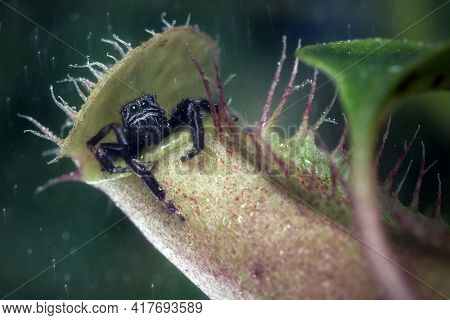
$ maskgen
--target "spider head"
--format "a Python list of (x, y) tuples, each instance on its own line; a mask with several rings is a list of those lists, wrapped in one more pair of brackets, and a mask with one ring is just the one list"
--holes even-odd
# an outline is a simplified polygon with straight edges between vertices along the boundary
[(123, 125), (127, 128), (133, 128), (141, 126), (152, 125), (158, 123), (160, 120), (165, 119), (164, 111), (159, 105), (154, 96), (150, 95), (144, 95), (130, 102), (123, 106), (121, 110), (122, 120)]

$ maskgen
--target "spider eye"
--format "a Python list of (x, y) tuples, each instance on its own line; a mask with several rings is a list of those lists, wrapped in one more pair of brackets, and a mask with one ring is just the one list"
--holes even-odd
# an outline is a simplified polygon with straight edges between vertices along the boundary
[(136, 105), (132, 105), (131, 108), (132, 111), (136, 111), (137, 107)]
[(141, 103), (142, 106), (144, 107), (148, 107), (149, 106), (149, 102), (147, 100), (143, 100)]

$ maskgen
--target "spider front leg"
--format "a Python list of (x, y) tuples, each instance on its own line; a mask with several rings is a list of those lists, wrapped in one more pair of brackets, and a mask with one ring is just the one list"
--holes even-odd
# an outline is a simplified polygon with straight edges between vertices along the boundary
[(126, 158), (130, 153), (130, 149), (129, 145), (114, 143), (101, 143), (99, 147), (95, 150), (94, 154), (96, 158), (100, 164), (102, 171), (106, 171), (110, 173), (122, 173), (130, 171), (130, 169), (117, 166), (114, 165), (114, 161), (119, 157)]
[[(109, 124), (100, 130), (97, 134), (87, 141), (87, 145), (98, 161), (102, 169), (111, 173), (125, 172), (127, 169), (115, 167), (113, 163), (118, 157), (122, 157), (132, 171), (141, 178), (145, 185), (154, 196), (172, 213), (177, 212), (176, 208), (172, 202), (165, 199), (166, 195), (164, 190), (155, 178), (152, 172), (143, 164), (137, 159), (139, 152), (139, 146), (132, 144), (128, 144), (125, 133), (123, 128), (116, 124)], [(106, 137), (112, 129), (115, 133), (119, 143), (101, 143), (97, 149), (96, 146), (102, 139)], [(178, 216), (182, 222), (185, 220), (184, 216), (178, 212)]]
[(203, 118), (202, 109), (209, 110), (209, 104), (207, 100), (203, 99), (189, 100), (191, 99), (186, 99), (177, 105), (176, 109), (172, 117), (169, 121), (169, 124), (172, 130), (184, 124), (190, 127), (193, 145), (193, 148), (185, 155), (179, 159), (184, 162), (198, 154), (203, 150), (205, 145), (204, 140), (204, 135)]
[[(120, 126), (116, 124), (112, 123), (105, 126), (95, 135), (91, 139), (87, 141), (87, 145), (96, 158), (100, 165), (102, 170), (111, 173), (121, 173), (127, 171), (127, 169), (119, 167), (114, 166), (113, 162), (119, 157), (127, 157), (130, 153), (130, 148), (126, 141), (125, 134)], [(96, 148), (97, 143), (101, 141), (105, 137), (106, 137), (111, 130), (114, 131), (119, 142), (120, 143), (102, 143), (99, 148)]]
[(152, 172), (143, 164), (139, 160), (132, 158), (134, 159), (127, 159), (127, 163), (136, 175), (138, 175), (142, 180), (151, 193), (172, 213), (177, 213), (181, 221), (185, 221), (185, 217), (182, 214), (178, 213), (176, 208), (170, 200), (166, 200), (166, 195), (165, 191), (161, 186), (154, 176)]

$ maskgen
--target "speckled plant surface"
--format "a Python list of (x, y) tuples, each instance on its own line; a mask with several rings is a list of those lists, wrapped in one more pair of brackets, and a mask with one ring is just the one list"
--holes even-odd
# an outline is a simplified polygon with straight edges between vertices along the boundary
[[(80, 79), (67, 79), (89, 94), (81, 93), (87, 99), (78, 113), (59, 97), (54, 99), (73, 121), (73, 128), (65, 139), (56, 138), (46, 127), (40, 126), (41, 134), (59, 146), (58, 157), (71, 157), (80, 171), (62, 179), (81, 179), (106, 193), (140, 229), (147, 239), (211, 298), (278, 298), (296, 299), (319, 298), (382, 298), (414, 297), (413, 292), (423, 297), (442, 298), (450, 295), (449, 270), (450, 264), (448, 228), (443, 222), (422, 217), (415, 207), (405, 208), (398, 200), (388, 180), (383, 188), (374, 184), (377, 165), (373, 163), (377, 129), (396, 103), (407, 95), (431, 89), (449, 88), (449, 46), (431, 46), (383, 40), (365, 40), (306, 47), (296, 51), (300, 58), (326, 72), (336, 83), (349, 123), (351, 155), (344, 146), (347, 130), (335, 151), (327, 152), (315, 144), (316, 132), (324, 118), (313, 124), (309, 120), (317, 77), (310, 82), (311, 92), (299, 131), (289, 139), (282, 139), (272, 130), (292, 91), (299, 60), (295, 60), (291, 79), (280, 102), (270, 116), (273, 95), (269, 93), (260, 123), (252, 127), (242, 123), (233, 123), (224, 99), (219, 70), (213, 63), (219, 60), (219, 48), (209, 37), (189, 26), (168, 29), (133, 49), (119, 39), (112, 43), (126, 48), (117, 50), (125, 56), (111, 67), (94, 62), (85, 64), (99, 79), (96, 84)], [(158, 203), (135, 175), (128, 173), (111, 175), (103, 172), (86, 146), (86, 141), (108, 122), (120, 122), (120, 106), (144, 93), (157, 93), (159, 103), (168, 111), (183, 97), (206, 97), (219, 103), (219, 112), (206, 120), (206, 150), (184, 164), (179, 160), (191, 146), (189, 131), (181, 130), (156, 147), (147, 149), (142, 160), (151, 164), (155, 175), (185, 218), (183, 223)], [(280, 71), (286, 57), (284, 47), (279, 65)], [(204, 84), (217, 94), (215, 98), (206, 92)], [(274, 91), (278, 80), (278, 69), (273, 84)]]

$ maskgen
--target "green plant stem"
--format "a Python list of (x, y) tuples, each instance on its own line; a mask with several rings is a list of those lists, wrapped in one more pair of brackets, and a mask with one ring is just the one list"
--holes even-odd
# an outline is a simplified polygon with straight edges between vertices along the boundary
[(354, 151), (352, 155), (352, 201), (356, 223), (360, 234), (359, 234), (369, 266), (376, 281), (380, 285), (385, 297), (391, 299), (413, 299), (415, 296), (406, 279), (403, 272), (398, 265), (396, 258), (387, 239), (385, 229), (382, 222), (380, 212), (380, 206), (376, 197), (377, 194), (376, 181), (373, 168), (373, 153), (366, 150), (373, 150), (373, 139), (365, 139), (368, 135), (358, 134), (357, 137), (353, 136), (353, 141)]

